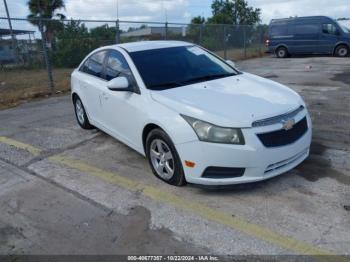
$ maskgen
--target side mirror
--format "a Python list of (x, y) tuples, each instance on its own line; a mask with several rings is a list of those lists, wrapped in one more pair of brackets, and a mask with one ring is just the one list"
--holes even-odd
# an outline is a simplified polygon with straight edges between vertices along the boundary
[(236, 67), (235, 63), (231, 60), (226, 60), (226, 63), (230, 65), (230, 66), (235, 68)]
[(123, 76), (119, 77), (117, 77), (109, 81), (107, 84), (108, 89), (112, 90), (113, 91), (131, 91), (129, 82), (127, 78)]

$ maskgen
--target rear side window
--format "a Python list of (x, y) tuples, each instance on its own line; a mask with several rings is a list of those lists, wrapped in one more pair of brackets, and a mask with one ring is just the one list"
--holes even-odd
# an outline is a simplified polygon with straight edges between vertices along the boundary
[(322, 32), (326, 34), (330, 34), (335, 35), (337, 34), (337, 27), (336, 29), (335, 25), (329, 23), (327, 24), (323, 24), (322, 27)]
[(92, 55), (87, 59), (83, 65), (80, 70), (88, 74), (101, 78), (103, 78), (103, 65), (106, 54), (106, 51), (101, 51)]
[(318, 34), (319, 30), (319, 24), (299, 24), (295, 26), (295, 32), (298, 36), (299, 35)]
[(129, 67), (127, 62), (122, 54), (117, 51), (110, 51), (110, 52), (107, 59), (106, 68), (106, 75), (105, 77), (107, 81), (108, 81), (119, 76), (127, 76), (127, 77), (131, 76), (131, 71)]

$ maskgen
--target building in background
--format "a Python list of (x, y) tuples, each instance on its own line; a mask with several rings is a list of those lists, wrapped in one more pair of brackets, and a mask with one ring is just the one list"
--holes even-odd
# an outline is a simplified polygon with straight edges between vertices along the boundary
[[(16, 36), (22, 35), (25, 38), (17, 39), (16, 44), (17, 52), (20, 57), (19, 59), (24, 60), (32, 52), (36, 50), (36, 44), (34, 40), (34, 35), (35, 31), (21, 30), (12, 30), (12, 33)], [(16, 60), (16, 51), (13, 47), (13, 43), (10, 37), (11, 33), (9, 29), (0, 28), (0, 64), (5, 64), (14, 63)]]
[[(121, 35), (122, 38), (137, 38), (140, 40), (150, 40), (161, 39), (165, 37), (166, 33), (166, 27), (146, 27), (142, 28), (123, 33)], [(185, 36), (182, 34), (186, 34), (186, 27), (168, 27), (167, 29), (167, 33), (170, 34), (180, 35)]]

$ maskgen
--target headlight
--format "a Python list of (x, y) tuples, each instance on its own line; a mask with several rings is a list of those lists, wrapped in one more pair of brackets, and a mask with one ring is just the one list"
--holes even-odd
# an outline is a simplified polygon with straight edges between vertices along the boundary
[(241, 145), (245, 144), (244, 140), (243, 135), (240, 129), (234, 128), (227, 128), (216, 126), (212, 124), (187, 116), (181, 115), (191, 126), (193, 128), (199, 139), (199, 140), (209, 142), (218, 143), (235, 144), (239, 144)]

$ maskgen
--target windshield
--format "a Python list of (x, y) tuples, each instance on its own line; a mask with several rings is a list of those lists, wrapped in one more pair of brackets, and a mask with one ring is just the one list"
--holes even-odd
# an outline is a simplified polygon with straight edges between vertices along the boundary
[(348, 33), (350, 33), (350, 29), (345, 26), (345, 25), (340, 22), (337, 21), (336, 23), (340, 26), (343, 31), (343, 32)]
[(350, 29), (344, 26), (345, 25), (340, 25), (342, 29), (345, 33), (350, 33)]
[(236, 75), (238, 72), (215, 56), (196, 46), (183, 46), (179, 47), (175, 47), (132, 52), (130, 54), (147, 88), (153, 90), (162, 90), (215, 79)]

